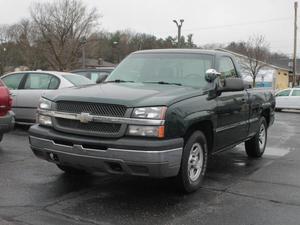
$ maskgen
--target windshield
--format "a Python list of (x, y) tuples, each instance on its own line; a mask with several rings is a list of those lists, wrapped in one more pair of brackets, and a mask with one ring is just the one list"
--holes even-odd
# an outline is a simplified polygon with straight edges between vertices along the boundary
[(203, 88), (208, 84), (205, 80), (205, 73), (207, 69), (213, 68), (213, 56), (211, 55), (202, 54), (158, 53), (137, 53), (129, 56), (118, 66), (106, 80), (108, 82), (117, 81), (143, 83), (157, 83), (162, 85), (165, 84), (174, 84), (199, 88)]
[(77, 75), (63, 75), (63, 77), (71, 83), (76, 86), (87, 85), (91, 84), (95, 84), (96, 83), (91, 80), (83, 76)]

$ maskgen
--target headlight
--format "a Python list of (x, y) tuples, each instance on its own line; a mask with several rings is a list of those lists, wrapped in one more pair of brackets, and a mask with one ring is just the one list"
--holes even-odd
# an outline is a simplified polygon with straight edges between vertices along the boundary
[(168, 108), (164, 107), (145, 107), (143, 108), (135, 108), (132, 114), (132, 117), (135, 118), (153, 119), (164, 119), (165, 117), (166, 109)]
[(52, 126), (52, 120), (50, 116), (47, 116), (39, 114), (37, 116), (37, 123), (38, 123), (45, 126)]
[(157, 137), (162, 138), (164, 137), (164, 126), (145, 126), (129, 125), (128, 130), (128, 135), (137, 136), (153, 137)]
[(44, 110), (50, 110), (51, 108), (51, 101), (48, 100), (44, 98), (40, 98), (39, 104), (38, 108)]

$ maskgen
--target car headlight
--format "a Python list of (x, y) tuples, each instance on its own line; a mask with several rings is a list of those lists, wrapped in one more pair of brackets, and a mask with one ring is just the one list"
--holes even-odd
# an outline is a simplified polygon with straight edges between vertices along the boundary
[(52, 126), (52, 118), (49, 116), (44, 115), (40, 114), (38, 114), (37, 117), (37, 123), (39, 123), (41, 125), (48, 126)]
[(161, 120), (165, 118), (165, 114), (167, 109), (166, 107), (145, 107), (141, 108), (135, 108), (132, 114), (132, 117), (135, 118), (153, 119), (161, 119)]
[(145, 126), (129, 125), (127, 133), (129, 134), (127, 135), (136, 136), (153, 137), (163, 138), (164, 136), (164, 126)]
[(51, 108), (51, 101), (48, 100), (42, 97), (43, 98), (40, 98), (39, 104), (38, 108), (44, 110), (50, 110)]

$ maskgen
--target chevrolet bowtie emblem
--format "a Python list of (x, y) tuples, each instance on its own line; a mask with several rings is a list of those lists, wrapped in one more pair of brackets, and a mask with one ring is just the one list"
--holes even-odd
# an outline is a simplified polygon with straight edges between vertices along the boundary
[(82, 113), (78, 115), (78, 118), (81, 123), (87, 123), (93, 121), (93, 116), (92, 116), (88, 113)]

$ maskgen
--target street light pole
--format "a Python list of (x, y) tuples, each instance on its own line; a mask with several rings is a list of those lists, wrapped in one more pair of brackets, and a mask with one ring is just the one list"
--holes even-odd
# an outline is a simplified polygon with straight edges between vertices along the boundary
[(180, 19), (180, 23), (177, 22), (177, 20), (173, 20), (173, 21), (176, 25), (178, 29), (178, 42), (177, 45), (178, 43), (178, 48), (180, 48), (180, 43), (181, 35), (181, 31), (182, 25), (184, 21), (183, 19)]
[(82, 37), (80, 40), (80, 42), (82, 45), (82, 68), (86, 68), (86, 59), (85, 50), (85, 46), (87, 42), (87, 41), (86, 37)]
[(293, 60), (293, 79), (292, 86), (293, 88), (296, 84), (296, 66), (297, 50), (296, 52), (297, 46), (297, 14), (298, 2), (296, 2), (298, 1), (294, 2), (294, 43)]

